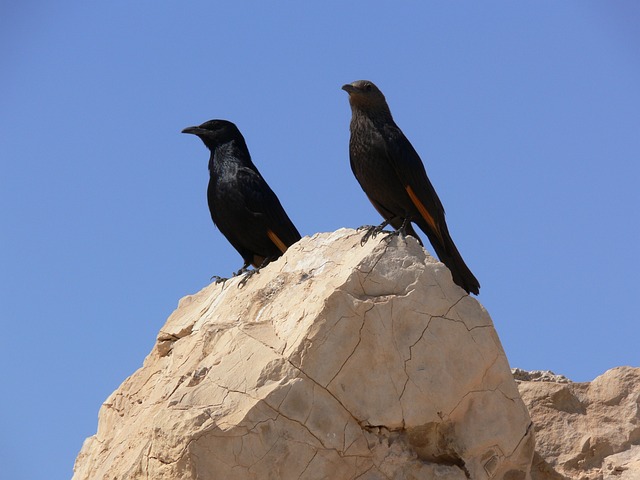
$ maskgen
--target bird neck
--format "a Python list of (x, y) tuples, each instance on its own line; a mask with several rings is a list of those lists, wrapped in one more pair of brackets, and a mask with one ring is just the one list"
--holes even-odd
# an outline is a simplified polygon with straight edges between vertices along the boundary
[(229, 162), (235, 163), (235, 165), (251, 167), (253, 165), (251, 159), (247, 146), (243, 140), (235, 139), (217, 145), (212, 149), (209, 164), (209, 171), (213, 172), (215, 166), (219, 167)]
[(357, 122), (362, 119), (367, 119), (377, 125), (378, 124), (382, 125), (385, 124), (392, 123), (393, 119), (390, 110), (386, 104), (382, 105), (375, 105), (366, 104), (362, 105), (352, 105), (352, 122)]

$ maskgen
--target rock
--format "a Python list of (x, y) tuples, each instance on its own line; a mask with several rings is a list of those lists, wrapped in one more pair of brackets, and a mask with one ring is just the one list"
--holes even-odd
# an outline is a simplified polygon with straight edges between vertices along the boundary
[(195, 295), (184, 298), (159, 333), (157, 343), (141, 367), (108, 398), (100, 410), (97, 434), (87, 439), (76, 461), (73, 479), (308, 479), (403, 479), (480, 480), (489, 479), (522, 480), (529, 478), (534, 442), (529, 415), (521, 399), (491, 319), (482, 306), (453, 283), (448, 269), (429, 256), (413, 238), (374, 239), (360, 246), (361, 232), (346, 229), (304, 238), (289, 249), (285, 255), (250, 279), (244, 288), (238, 288), (239, 278), (208, 286)]
[(519, 389), (533, 419), (537, 444), (532, 479), (537, 480), (564, 478), (580, 480), (639, 480), (640, 474), (640, 368), (618, 367), (606, 372), (590, 383), (519, 382)]
[(517, 368), (513, 368), (511, 371), (516, 381), (528, 381), (545, 382), (568, 383), (571, 381), (563, 375), (557, 375), (553, 372), (548, 370), (543, 371), (543, 370), (528, 371)]

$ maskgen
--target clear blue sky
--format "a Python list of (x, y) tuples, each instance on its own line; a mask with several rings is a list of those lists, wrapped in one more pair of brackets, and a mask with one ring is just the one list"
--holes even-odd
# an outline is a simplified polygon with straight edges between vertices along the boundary
[(617, 365), (640, 365), (638, 313), (640, 221), (640, 4), (632, 1), (598, 2), (584, 0), (559, 2), (315, 2), (188, 2), (5, 2), (0, 8), (0, 216), (1, 318), (4, 335), (1, 395), (0, 461), (5, 479), (68, 479), (83, 439), (96, 431), (98, 408), (110, 393), (142, 364), (165, 320), (183, 296), (205, 287), (213, 274), (227, 275), (242, 264), (239, 256), (212, 225), (206, 203), (208, 151), (195, 137), (179, 134), (184, 127), (218, 117), (236, 122), (246, 138), (253, 158), (303, 235), (380, 222), (349, 169), (347, 145), (350, 112), (343, 84), (360, 78), (374, 80), (386, 95), (395, 119), (421, 155), (444, 205), (453, 238), (483, 287), (479, 299), (491, 314), (512, 366), (551, 370), (584, 382)]

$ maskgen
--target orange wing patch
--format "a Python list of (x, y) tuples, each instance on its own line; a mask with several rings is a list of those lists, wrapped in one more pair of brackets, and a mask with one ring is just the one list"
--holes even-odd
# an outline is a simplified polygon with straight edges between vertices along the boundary
[(411, 200), (418, 210), (423, 218), (428, 223), (432, 230), (438, 237), (441, 243), (444, 244), (440, 230), (437, 224), (434, 219), (427, 210), (423, 204), (418, 198), (411, 187), (407, 185), (405, 188)]
[(267, 231), (267, 235), (269, 238), (278, 248), (283, 254), (287, 251), (287, 247), (280, 239), (272, 230), (268, 229)]

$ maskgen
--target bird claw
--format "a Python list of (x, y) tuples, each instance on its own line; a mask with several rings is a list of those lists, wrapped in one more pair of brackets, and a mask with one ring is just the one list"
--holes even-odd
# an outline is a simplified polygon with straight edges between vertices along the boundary
[(361, 239), (361, 243), (360, 241), (361, 246), (364, 246), (370, 238), (375, 238), (376, 235), (377, 237), (377, 233), (375, 233), (376, 227), (369, 227), (366, 232)]
[(406, 236), (406, 232), (401, 227), (400, 229), (389, 232), (384, 232), (387, 233), (383, 239), (385, 241), (386, 241), (388, 244), (393, 237), (398, 237), (405, 238)]
[[(219, 284), (222, 283), (224, 287), (224, 285), (229, 278), (216, 275), (215, 275), (210, 278), (210, 280), (215, 282), (215, 284)], [(238, 271), (233, 273), (231, 278), (241, 275), (244, 273), (249, 271), (248, 266), (250, 264), (244, 264)], [(248, 278), (247, 279), (243, 279), (242, 284), (244, 284)]]
[(384, 239), (387, 243), (391, 240), (392, 237), (400, 237), (404, 239), (405, 239), (407, 234), (406, 231), (407, 225), (411, 222), (406, 217), (403, 221), (402, 225), (397, 229), (391, 232), (388, 232)]
[[(370, 225), (359, 227), (358, 230), (363, 229), (367, 229), (367, 232), (363, 236), (360, 243), (362, 247), (370, 239), (377, 237), (378, 234), (385, 232), (384, 228), (386, 224), (375, 226), (370, 226)], [(392, 233), (391, 231), (387, 233)]]
[(243, 288), (249, 279), (254, 275), (259, 273), (260, 268), (252, 270), (245, 270), (244, 275), (244, 276), (240, 282), (239, 282), (237, 287), (239, 288)]
[(244, 273), (249, 271), (248, 266), (246, 265), (241, 268), (241, 269), (236, 272), (234, 272), (232, 276), (235, 277), (243, 274)]

